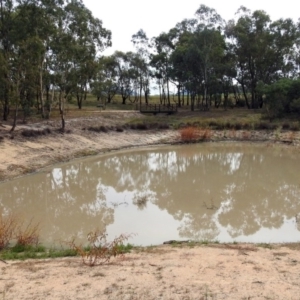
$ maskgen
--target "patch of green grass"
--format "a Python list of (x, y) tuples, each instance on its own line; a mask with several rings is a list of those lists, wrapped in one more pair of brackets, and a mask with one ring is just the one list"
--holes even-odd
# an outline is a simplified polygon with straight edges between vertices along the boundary
[[(132, 244), (128, 243), (126, 245), (124, 244), (117, 245), (116, 250), (119, 252), (117, 253), (125, 254), (123, 253), (128, 253), (135, 247)], [(82, 248), (86, 252), (88, 252), (92, 250), (91, 246), (86, 246)], [(101, 248), (100, 246), (99, 249)]]
[(11, 248), (10, 249), (11, 252), (16, 253), (29, 252), (38, 253), (42, 253), (46, 252), (46, 250), (44, 246), (40, 245), (36, 246), (28, 245), (25, 245), (17, 244)]
[(273, 245), (266, 243), (260, 243), (255, 246), (268, 249), (273, 249)]
[[(231, 110), (223, 111), (225, 110), (212, 108), (208, 111), (198, 111), (192, 112), (188, 110), (179, 110), (178, 114), (170, 115), (142, 115), (142, 122), (140, 118), (130, 119), (126, 124), (130, 127), (141, 123), (146, 125), (150, 129), (155, 127), (159, 129), (159, 125), (164, 124), (168, 128), (178, 129), (188, 127), (209, 128), (218, 130), (233, 129), (237, 130), (246, 129), (253, 129), (254, 126), (258, 126), (262, 121), (262, 111), (250, 110), (243, 108), (238, 108)], [(267, 127), (275, 127), (274, 122)]]
[(98, 154), (99, 153), (95, 150), (86, 149), (78, 151), (74, 154), (75, 159), (76, 158), (84, 157), (89, 156), (93, 156)]
[(122, 244), (118, 245), (118, 247), (117, 248), (120, 253), (128, 253), (135, 247), (132, 244), (128, 243), (126, 245)]
[(0, 258), (3, 260), (15, 260), (36, 259), (55, 258), (64, 257), (77, 256), (77, 252), (71, 249), (54, 249), (56, 248), (47, 249), (43, 246), (42, 245), (34, 246), (27, 246), (17, 245), (13, 247), (8, 249), (2, 250), (0, 253)]

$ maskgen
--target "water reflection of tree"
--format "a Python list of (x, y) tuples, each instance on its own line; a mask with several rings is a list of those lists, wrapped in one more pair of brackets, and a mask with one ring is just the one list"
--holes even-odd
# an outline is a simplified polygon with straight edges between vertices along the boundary
[[(109, 175), (102, 179), (105, 186), (116, 180), (118, 191), (131, 190), (139, 190), (141, 186), (156, 194), (154, 202), (162, 209), (166, 209), (175, 219), (183, 221), (179, 229), (181, 235), (185, 237), (207, 239), (214, 239), (218, 234), (217, 222), (228, 230), (230, 235), (234, 238), (240, 235), (249, 235), (254, 233), (262, 227), (271, 228), (278, 228), (283, 224), (284, 218), (290, 219), (295, 215), (295, 211), (300, 211), (300, 204), (298, 200), (300, 195), (299, 181), (294, 170), (298, 160), (297, 156), (282, 156), (281, 150), (269, 149), (265, 147), (240, 147), (228, 146), (224, 149), (219, 146), (203, 147), (194, 147), (184, 146), (177, 151), (164, 150), (148, 152), (136, 152), (132, 154), (120, 155), (99, 163), (104, 172)], [(214, 207), (210, 208), (212, 202)]]
[(19, 212), (27, 216), (32, 216), (36, 220), (41, 222), (42, 230), (42, 234), (47, 236), (47, 240), (53, 242), (55, 239), (66, 240), (73, 236), (85, 237), (89, 230), (96, 229), (94, 228), (105, 229), (106, 225), (113, 223), (113, 209), (106, 206), (105, 191), (98, 177), (92, 174), (93, 170), (81, 163), (72, 165), (57, 167), (51, 172), (21, 178), (17, 181), (11, 181), (1, 186), (0, 199), (1, 206), (9, 209), (10, 211)]

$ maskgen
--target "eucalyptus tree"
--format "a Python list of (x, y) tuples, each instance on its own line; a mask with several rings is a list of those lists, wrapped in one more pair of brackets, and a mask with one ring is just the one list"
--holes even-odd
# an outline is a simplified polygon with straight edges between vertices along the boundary
[(9, 113), (10, 86), (10, 77), (9, 73), (10, 67), (10, 58), (12, 54), (12, 43), (13, 45), (12, 36), (12, 32), (13, 14), (14, 4), (12, 0), (0, 0), (0, 42), (0, 59), (1, 63), (0, 68), (0, 100), (2, 104), (3, 108), (3, 120), (7, 121)]
[(138, 77), (138, 73), (136, 72), (135, 63), (135, 58), (136, 54), (129, 52), (125, 53), (120, 51), (115, 51), (114, 56), (117, 62), (118, 82), (118, 86), (119, 92), (122, 98), (122, 104), (126, 104), (126, 101), (130, 96), (133, 92), (134, 88), (134, 81)]
[(88, 85), (94, 73), (96, 58), (102, 50), (111, 45), (111, 32), (103, 27), (101, 21), (93, 16), (91, 12), (86, 8), (81, 0), (23, 0), (11, 1), (0, 0), (0, 59), (1, 63), (0, 72), (0, 97), (4, 109), (3, 118), (7, 119), (10, 105), (14, 104), (16, 118), (18, 107), (22, 106), (24, 113), (28, 113), (34, 106), (40, 111), (43, 117), (49, 117), (52, 101), (58, 93), (59, 106), (62, 118), (62, 127), (64, 130), (64, 108), (66, 99), (72, 94), (76, 94), (79, 108), (81, 108), (82, 102), (86, 94)]
[(82, 100), (86, 98), (88, 87), (88, 85), (92, 78), (96, 69), (96, 56), (107, 47), (111, 45), (111, 32), (102, 27), (102, 22), (93, 16), (91, 11), (87, 9), (81, 1), (71, 1), (65, 8), (66, 16), (65, 20), (66, 24), (64, 25), (68, 28), (68, 32), (73, 38), (75, 43), (73, 59), (72, 63), (75, 74), (74, 73), (76, 84), (75, 90), (78, 107), (80, 110), (82, 106)]
[(153, 39), (153, 43), (155, 51), (151, 58), (150, 64), (156, 71), (156, 76), (162, 78), (163, 84), (163, 91), (166, 85), (166, 98), (163, 92), (163, 98), (167, 100), (167, 104), (170, 105), (170, 77), (171, 67), (170, 58), (172, 54), (175, 49), (175, 45), (178, 31), (176, 29), (172, 29), (167, 33), (163, 32), (158, 36)]
[(119, 90), (118, 71), (118, 63), (114, 54), (109, 56), (103, 56), (98, 59), (97, 64), (97, 69), (95, 73), (94, 77), (91, 83), (91, 87), (92, 93), (96, 96), (98, 100), (105, 99), (105, 102), (110, 103)]
[[(58, 10), (52, 11), (57, 4), (57, 1), (45, 1), (30, 0), (26, 1), (18, 1), (19, 5), (15, 9), (15, 17), (14, 19), (16, 28), (14, 49), (16, 50), (23, 47), (22, 53), (24, 58), (23, 64), (27, 58), (29, 64), (24, 67), (23, 74), (27, 73), (27, 83), (23, 85), (20, 97), (21, 104), (24, 114), (29, 113), (34, 105), (40, 112), (41, 110), (42, 117), (47, 117), (50, 110), (45, 111), (47, 106), (44, 100), (44, 92), (45, 88), (44, 83), (44, 76), (50, 73), (48, 68), (47, 70), (46, 58), (49, 54), (50, 46), (50, 41), (55, 31), (55, 15)], [(27, 44), (27, 50), (23, 46)], [(22, 57), (18, 54), (19, 60)]]
[(216, 77), (221, 71), (220, 65), (225, 53), (225, 43), (222, 31), (224, 22), (220, 15), (213, 9), (201, 4), (199, 8), (195, 13), (195, 17), (191, 19), (185, 19), (179, 23), (167, 33), (163, 33), (154, 40), (157, 52), (153, 57), (152, 63), (156, 68), (167, 84), (167, 90), (169, 81), (176, 85), (178, 98), (178, 105), (181, 106), (181, 91), (184, 90), (191, 96), (191, 109), (194, 110), (196, 97), (200, 101), (200, 95), (202, 94), (203, 103), (208, 107), (208, 100), (209, 88), (213, 81), (216, 81)]
[(136, 80), (135, 84), (136, 94), (138, 94), (140, 103), (142, 98), (141, 99), (142, 92), (144, 93), (145, 101), (148, 104), (148, 99), (150, 92), (150, 86), (151, 72), (149, 67), (150, 57), (150, 53), (149, 49), (151, 48), (151, 44), (144, 30), (140, 29), (136, 34), (132, 35), (132, 42), (137, 51), (133, 60), (132, 61), (134, 68), (134, 72), (136, 75)]
[[(245, 7), (241, 7), (238, 12), (240, 14), (237, 21), (231, 20), (226, 24), (226, 34), (230, 41), (230, 45), (232, 52), (235, 56), (237, 73), (236, 79), (242, 87), (244, 95), (248, 108), (255, 108), (263, 106), (262, 97), (257, 88), (260, 81), (266, 84), (276, 81), (281, 77), (287, 77), (292, 71), (292, 64), (291, 59), (293, 55), (295, 41), (297, 34), (296, 26), (291, 19), (282, 19), (272, 22), (269, 16), (266, 12), (259, 10), (252, 12)], [(249, 100), (248, 90), (251, 96)]]
[(56, 34), (51, 45), (53, 53), (52, 68), (54, 75), (54, 81), (53, 85), (59, 89), (59, 106), (62, 123), (62, 131), (65, 127), (65, 103), (67, 98), (76, 91), (79, 109), (82, 104), (82, 95), (86, 94), (88, 82), (92, 79), (95, 64), (94, 61), (98, 53), (111, 45), (111, 32), (102, 26), (102, 22), (98, 19), (93, 17), (92, 13), (87, 9), (81, 1), (74, 0), (70, 2), (64, 7), (63, 12), (57, 23), (58, 24)]

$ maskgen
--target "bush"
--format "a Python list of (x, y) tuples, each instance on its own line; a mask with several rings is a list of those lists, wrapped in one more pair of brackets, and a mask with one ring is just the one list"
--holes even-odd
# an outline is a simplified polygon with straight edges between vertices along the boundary
[(186, 143), (194, 142), (198, 140), (207, 140), (211, 138), (212, 134), (210, 129), (200, 129), (193, 127), (187, 127), (180, 130), (180, 135), (181, 141), (182, 141)]
[(139, 123), (135, 124), (135, 127), (131, 129), (142, 130), (147, 130), (148, 128), (148, 126), (144, 123)]
[(290, 129), (290, 124), (286, 122), (282, 124), (282, 128), (283, 130), (287, 130)]
[(42, 135), (46, 135), (51, 133), (51, 129), (47, 128), (41, 130), (31, 129), (26, 129), (21, 132), (21, 134), (25, 137), (36, 137)]
[(233, 129), (234, 127), (233, 123), (232, 125), (228, 120), (224, 125), (224, 128), (227, 129)]
[(239, 123), (235, 123), (233, 127), (235, 130), (241, 130), (243, 128), (243, 124)]
[(122, 127), (118, 126), (116, 128), (116, 132), (123, 132), (124, 130)]
[(265, 122), (262, 122), (258, 123), (254, 125), (254, 129), (259, 130), (273, 130), (277, 129), (277, 125), (275, 124)]
[(170, 128), (168, 124), (164, 123), (163, 124), (159, 124), (158, 127), (158, 129), (169, 129)]
[(218, 124), (216, 120), (211, 120), (208, 122), (208, 126), (210, 127), (214, 127), (213, 128), (217, 126)]
[(186, 142), (193, 142), (197, 140), (198, 136), (198, 132), (196, 128), (194, 127), (187, 127), (182, 129), (181, 128), (180, 133), (181, 141)]
[(242, 123), (242, 129), (247, 130), (251, 130), (253, 127), (253, 125), (248, 123), (244, 123), (243, 125)]
[(102, 125), (98, 127), (88, 127), (87, 130), (99, 133), (100, 132), (108, 133), (107, 132), (109, 131), (108, 128)]

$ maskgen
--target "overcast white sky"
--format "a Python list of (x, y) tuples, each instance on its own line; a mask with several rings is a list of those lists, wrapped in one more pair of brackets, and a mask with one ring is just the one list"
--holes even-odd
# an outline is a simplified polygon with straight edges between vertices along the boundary
[(193, 18), (196, 11), (202, 3), (210, 7), (216, 9), (223, 19), (228, 20), (234, 18), (235, 13), (241, 5), (245, 6), (251, 10), (264, 10), (270, 15), (272, 20), (283, 18), (293, 18), (296, 22), (300, 16), (300, 0), (271, 1), (255, 0), (189, 0), (147, 0), (83, 0), (87, 8), (91, 10), (94, 16), (102, 20), (104, 27), (112, 31), (112, 38), (113, 46), (103, 53), (107, 55), (112, 53), (116, 50), (124, 51), (129, 51), (133, 50), (131, 40), (131, 36), (136, 33), (139, 29), (143, 29), (149, 38), (156, 36), (165, 31), (166, 32), (173, 27), (179, 22), (186, 18)]

